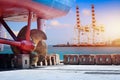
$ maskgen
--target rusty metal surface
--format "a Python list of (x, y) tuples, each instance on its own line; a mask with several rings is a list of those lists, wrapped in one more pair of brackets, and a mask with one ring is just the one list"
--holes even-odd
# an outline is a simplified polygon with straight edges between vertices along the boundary
[[(22, 28), (19, 32), (17, 36), (17, 39), (18, 41), (25, 40), (25, 36), (27, 27), (26, 26)], [(15, 46), (11, 46), (11, 48), (14, 53), (14, 54), (18, 55), (16, 54), (21, 54), (22, 52), (19, 48)]]
[(47, 52), (47, 46), (45, 42), (43, 41), (39, 41), (39, 42), (36, 47), (34, 51), (38, 53), (39, 57), (41, 54), (42, 56), (46, 56)]
[[(35, 56), (36, 57), (32, 56), (33, 60), (36, 59), (37, 60), (38, 57), (40, 62), (42, 60), (41, 56), (46, 56), (47, 52), (47, 46), (45, 42), (42, 40), (46, 40), (47, 38), (46, 34), (42, 31), (41, 30), (33, 29), (32, 29), (30, 34), (31, 38), (31, 40), (34, 44), (35, 42), (35, 46), (36, 45), (34, 50), (31, 52), (29, 52), (33, 55), (37, 55)], [(22, 28), (18, 34), (17, 39), (18, 41), (25, 40), (25, 36), (27, 28), (27, 26), (26, 26)], [(13, 46), (11, 46), (12, 49), (15, 54), (16, 54), (27, 53), (25, 52), (20, 50), (20, 48)], [(32, 54), (33, 52), (38, 53), (36, 54)], [(32, 65), (33, 63), (34, 61), (32, 61)], [(35, 61), (36, 64), (37, 61)]]
[(46, 35), (43, 31), (35, 29), (32, 29), (30, 33), (31, 38), (34, 43), (36, 44), (40, 41), (45, 40), (47, 40), (47, 36)]

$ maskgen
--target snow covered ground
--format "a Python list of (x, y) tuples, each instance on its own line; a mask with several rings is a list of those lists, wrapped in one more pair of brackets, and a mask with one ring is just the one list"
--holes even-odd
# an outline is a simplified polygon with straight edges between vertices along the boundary
[(32, 69), (26, 69), (18, 70), (4, 71), (0, 71), (0, 80), (120, 80), (120, 66), (110, 65), (102, 66), (104, 65), (59, 65), (55, 66), (49, 66), (43, 67)]

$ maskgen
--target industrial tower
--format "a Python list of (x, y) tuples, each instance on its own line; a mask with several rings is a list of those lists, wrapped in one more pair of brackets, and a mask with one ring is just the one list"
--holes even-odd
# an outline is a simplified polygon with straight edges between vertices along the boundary
[[(92, 39), (93, 43), (93, 45), (104, 45), (105, 44), (104, 37), (104, 32), (105, 30), (103, 26), (99, 25), (96, 24), (95, 11), (93, 3), (91, 7), (92, 17), (92, 27), (91, 27), (93, 31), (92, 30), (93, 34), (91, 35), (93, 35)], [(99, 40), (98, 42), (96, 39), (98, 36), (99, 38), (98, 37)], [(101, 41), (101, 39), (102, 39), (102, 40)]]
[(95, 30), (96, 24), (95, 13), (94, 6), (93, 3), (91, 9), (92, 7), (91, 11), (92, 9), (92, 22), (93, 34), (93, 44), (95, 44)]
[(90, 39), (86, 38), (88, 39), (86, 43), (86, 39), (85, 41), (82, 37), (84, 36), (85, 38), (85, 36), (90, 37), (86, 34), (90, 31), (88, 26), (81, 26), (80, 18), (79, 7), (77, 4), (76, 9), (76, 23), (75, 30), (77, 30), (77, 44), (80, 45), (88, 44), (89, 40)]
[(79, 8), (77, 4), (76, 9), (76, 25), (74, 29), (75, 29), (76, 32), (77, 30), (77, 35), (76, 39), (77, 41), (77, 45), (104, 45), (105, 44), (104, 35), (104, 31), (105, 31), (103, 26), (99, 25), (96, 24), (95, 13), (94, 5), (91, 6), (91, 11), (92, 15), (91, 13), (92, 19), (91, 23), (92, 21), (92, 25), (82, 26), (81, 27), (80, 17)]
[(81, 26), (80, 21), (79, 8), (77, 4), (76, 9), (76, 21), (77, 23), (76, 24), (78, 32), (78, 40), (77, 38), (78, 42), (78, 45), (80, 45), (80, 32)]

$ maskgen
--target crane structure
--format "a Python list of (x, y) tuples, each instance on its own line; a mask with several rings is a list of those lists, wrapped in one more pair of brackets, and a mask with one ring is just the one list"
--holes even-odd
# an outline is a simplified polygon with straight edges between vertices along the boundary
[(77, 45), (105, 45), (104, 34), (105, 30), (103, 26), (102, 25), (98, 25), (96, 24), (95, 11), (93, 3), (91, 7), (92, 17), (92, 24), (90, 25), (84, 25), (86, 26), (81, 25), (80, 18), (79, 6), (77, 4), (76, 9), (76, 26), (74, 27), (74, 31), (78, 33), (77, 34), (76, 38), (73, 39), (77, 40)]
[(81, 29), (80, 20), (79, 16), (80, 18), (79, 12), (79, 8), (80, 7), (76, 6), (76, 19), (77, 23), (75, 24), (77, 24), (77, 28), (76, 28), (78, 31), (78, 39), (77, 37), (78, 41), (78, 46), (80, 43), (80, 33)]

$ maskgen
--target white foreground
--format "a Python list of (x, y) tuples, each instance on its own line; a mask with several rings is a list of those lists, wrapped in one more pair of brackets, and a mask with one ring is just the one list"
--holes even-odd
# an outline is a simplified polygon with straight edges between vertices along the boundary
[(43, 67), (32, 69), (26, 69), (18, 70), (4, 71), (0, 71), (0, 80), (120, 80), (120, 66), (110, 65), (59, 65), (55, 66), (49, 66)]

